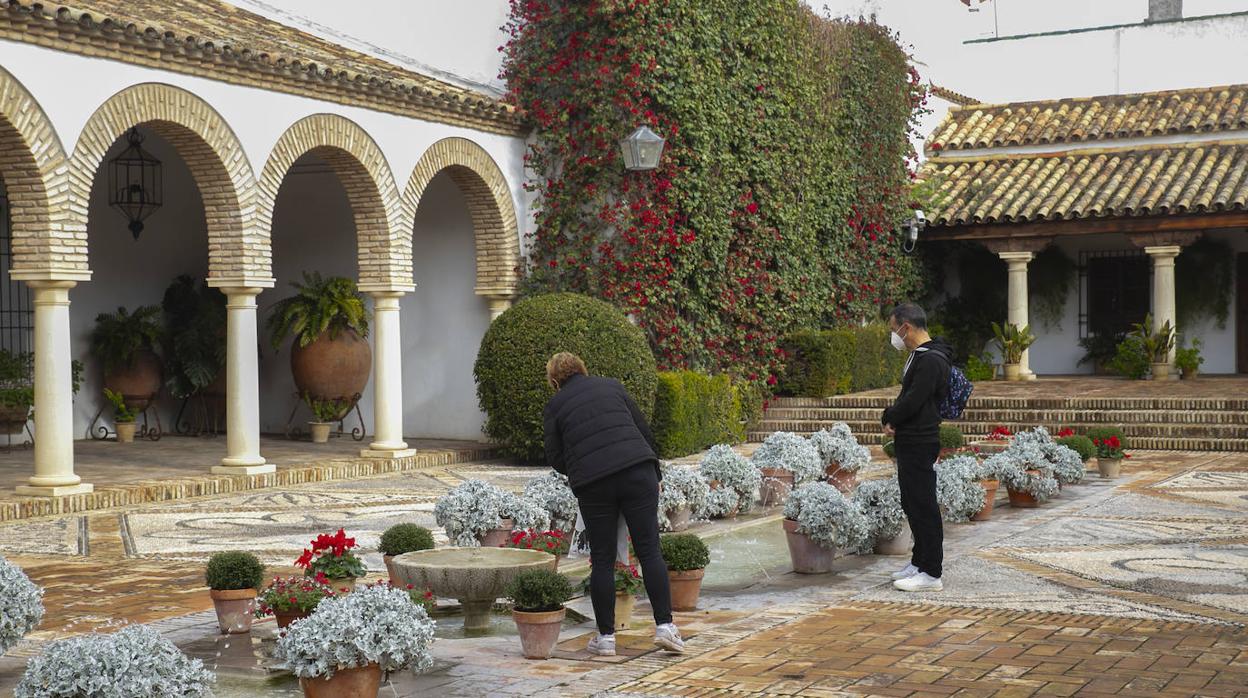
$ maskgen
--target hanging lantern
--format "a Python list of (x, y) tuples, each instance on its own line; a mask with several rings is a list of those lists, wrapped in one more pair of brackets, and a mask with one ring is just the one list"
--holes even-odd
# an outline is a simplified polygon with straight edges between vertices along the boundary
[(653, 170), (657, 168), (666, 141), (647, 126), (642, 125), (627, 137), (621, 140), (620, 144), (626, 168), (631, 171)]
[(119, 210), (129, 221), (128, 228), (137, 240), (144, 227), (143, 221), (162, 206), (163, 198), (163, 167), (160, 161), (140, 146), (145, 137), (133, 126), (127, 133), (128, 147), (116, 157), (109, 161), (109, 204)]

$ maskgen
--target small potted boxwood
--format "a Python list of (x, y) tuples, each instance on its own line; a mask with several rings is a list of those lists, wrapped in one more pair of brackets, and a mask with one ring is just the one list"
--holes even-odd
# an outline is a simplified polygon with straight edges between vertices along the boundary
[(392, 566), (392, 561), (395, 556), (410, 552), (431, 549), (435, 547), (434, 539), (430, 530), (412, 523), (401, 523), (390, 527), (382, 535), (379, 542), (378, 549), (383, 555), (383, 560), (390, 578), (391, 584), (398, 584)]
[(518, 574), (508, 585), (504, 594), (513, 604), (513, 618), (519, 632), (524, 656), (529, 659), (549, 659), (557, 642), (566, 612), (564, 605), (573, 595), (573, 586), (567, 577), (551, 570), (539, 569)]
[(237, 634), (249, 632), (254, 618), (255, 600), (264, 575), (264, 566), (253, 553), (241, 551), (228, 551), (214, 554), (207, 563), (205, 578), (216, 612), (222, 634)]
[(957, 426), (949, 424), (942, 424), (939, 428), (939, 436), (940, 448), (939, 457), (943, 458), (952, 455), (961, 449), (965, 443), (965, 439), (963, 433)]
[(710, 561), (709, 548), (696, 534), (673, 534), (660, 537), (661, 553), (668, 569), (673, 611), (692, 611), (696, 609), (705, 569)]
[(104, 392), (106, 398), (112, 405), (114, 409), (114, 419), (118, 443), (129, 443), (133, 442), (137, 427), (136, 421), (137, 416), (134, 410), (128, 406), (123, 395), (105, 387)]

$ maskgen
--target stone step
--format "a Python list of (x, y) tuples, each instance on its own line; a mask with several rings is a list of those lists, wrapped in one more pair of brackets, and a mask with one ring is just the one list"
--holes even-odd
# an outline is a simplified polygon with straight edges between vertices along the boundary
[[(1189, 438), (1142, 436), (1129, 436), (1129, 450), (1161, 450), (1235, 452), (1248, 452), (1248, 439), (1200, 438)], [(855, 434), (860, 443), (878, 445), (885, 441), (883, 434), (879, 432), (871, 433), (860, 432)], [(752, 442), (761, 442), (773, 432), (760, 430), (747, 433), (747, 439)]]
[[(962, 415), (961, 422), (1065, 424), (1075, 422), (1110, 424), (1145, 423), (1164, 424), (1205, 424), (1248, 425), (1248, 413), (1226, 410), (1185, 411), (1181, 410), (1099, 410), (1073, 409), (987, 409), (969, 406)], [(816, 420), (829, 422), (878, 420), (883, 407), (771, 407), (766, 414), (767, 419), (781, 421)]]
[[(1143, 437), (1147, 436), (1194, 439), (1248, 439), (1248, 424), (1182, 424), (1160, 423), (1124, 423), (1119, 425), (1129, 437)], [(1016, 421), (1004, 420), (987, 422), (956, 420), (947, 423), (955, 425), (969, 436), (980, 436), (988, 434), (997, 426), (1004, 426), (1015, 432), (1042, 425), (1053, 432), (1069, 426), (1079, 433), (1096, 426), (1105, 426), (1105, 422), (1082, 422), (1076, 421), (1056, 423), (1030, 420)], [(780, 431), (791, 431), (797, 433), (811, 433), (830, 426), (837, 421), (844, 421), (855, 434), (881, 432), (882, 426), (878, 419), (859, 421), (837, 420), (788, 420), (772, 419), (768, 414), (759, 426), (759, 431), (769, 432)]]
[[(1006, 410), (1029, 409), (1054, 410), (1098, 410), (1125, 411), (1129, 410), (1248, 411), (1248, 398), (1176, 398), (1154, 397), (1141, 398), (1125, 397), (1074, 397), (1056, 398), (980, 397), (972, 396), (967, 409), (999, 409)], [(785, 397), (773, 399), (770, 404), (772, 408), (882, 408), (892, 404), (893, 395), (842, 395), (823, 398), (797, 398)]]

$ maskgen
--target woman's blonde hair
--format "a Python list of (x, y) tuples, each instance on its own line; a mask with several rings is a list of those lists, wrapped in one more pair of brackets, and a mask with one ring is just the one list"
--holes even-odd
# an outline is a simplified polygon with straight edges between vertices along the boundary
[(587, 375), (587, 370), (583, 361), (577, 356), (568, 352), (558, 352), (549, 359), (546, 368), (546, 376), (549, 385), (556, 390), (572, 375)]

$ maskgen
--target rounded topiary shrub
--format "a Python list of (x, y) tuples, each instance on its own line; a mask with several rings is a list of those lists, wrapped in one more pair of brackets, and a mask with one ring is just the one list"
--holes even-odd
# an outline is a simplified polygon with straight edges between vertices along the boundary
[(656, 363), (645, 334), (620, 311), (606, 302), (577, 294), (559, 293), (533, 297), (519, 302), (493, 322), (482, 341), (474, 369), (480, 406), (487, 416), (484, 433), (501, 444), (507, 454), (532, 464), (544, 463), (543, 410), (554, 391), (546, 384), (545, 369), (549, 357), (564, 350), (583, 358), (590, 375), (611, 377), (620, 380), (648, 419), (651, 415), (657, 383)]
[(1081, 460), (1086, 463), (1097, 454), (1097, 448), (1089, 437), (1081, 435), (1071, 435), (1073, 436), (1063, 437), (1056, 439), (1056, 443), (1067, 447), (1079, 453)]
[(426, 550), (434, 548), (435, 544), (432, 533), (428, 529), (412, 523), (401, 523), (390, 527), (384, 532), (379, 541), (378, 550), (383, 554), (393, 556), (415, 551)]
[(228, 551), (214, 554), (208, 561), (205, 574), (206, 584), (210, 589), (220, 591), (259, 588), (264, 578), (264, 566), (253, 553), (241, 551)]
[(574, 591), (572, 583), (567, 577), (552, 570), (539, 569), (519, 573), (506, 587), (504, 595), (513, 602), (515, 609), (525, 612), (547, 612), (557, 610), (572, 597)]
[(710, 561), (710, 551), (704, 542), (696, 534), (673, 534), (660, 537), (661, 554), (669, 571), (684, 571), (705, 569)]

